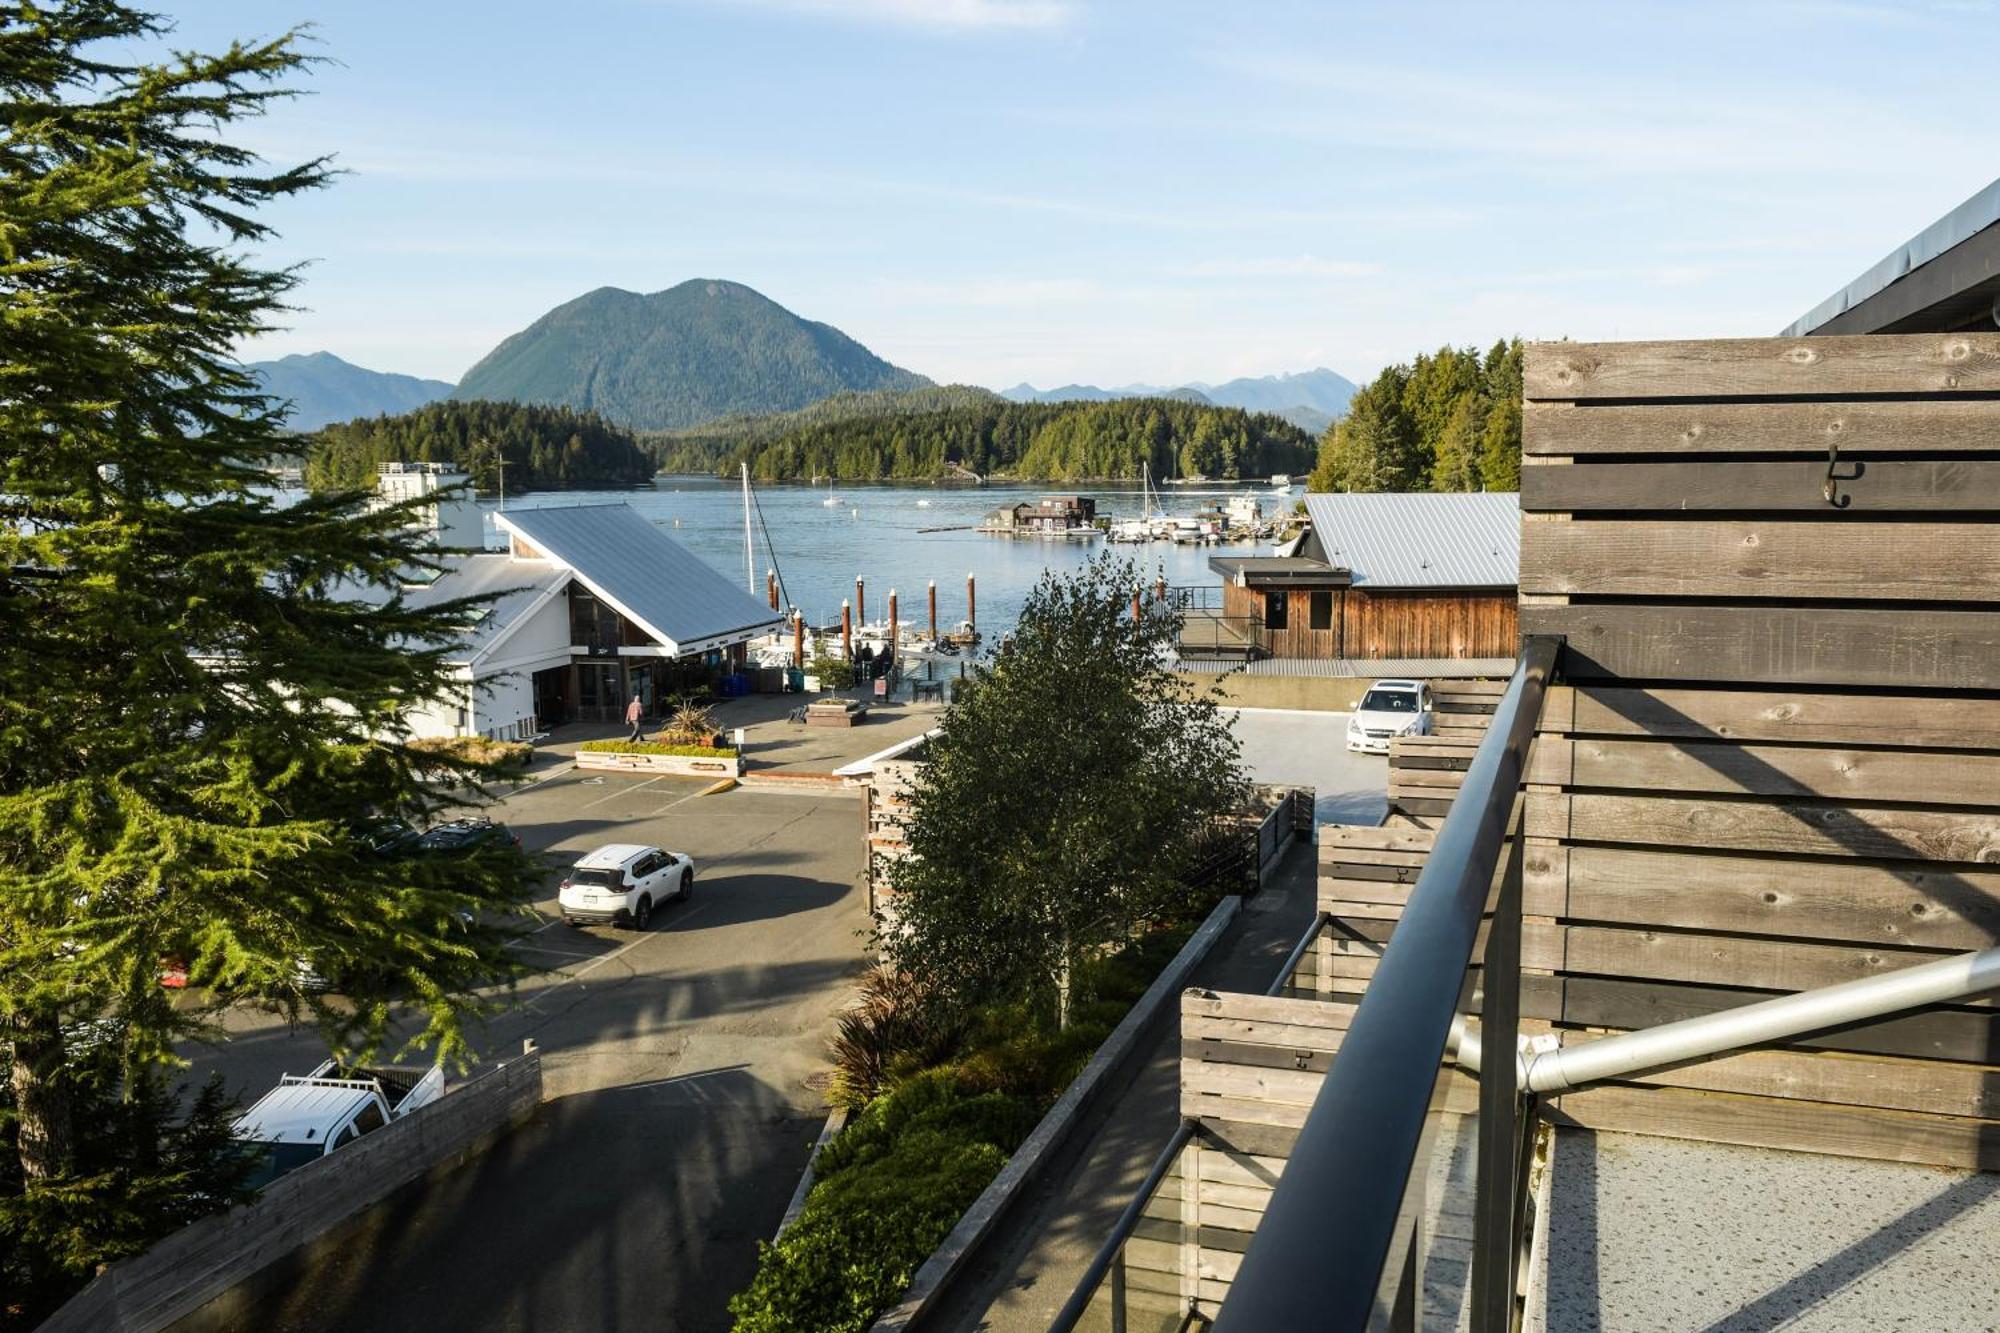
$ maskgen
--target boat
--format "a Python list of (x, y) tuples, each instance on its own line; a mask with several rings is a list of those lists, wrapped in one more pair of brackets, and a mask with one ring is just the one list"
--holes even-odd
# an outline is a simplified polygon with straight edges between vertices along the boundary
[(925, 508), (931, 506), (931, 501), (927, 499), (920, 499), (916, 501), (916, 507)]
[(833, 492), (832, 479), (829, 475), (827, 479), (828, 489), (826, 497), (821, 501), (822, 507), (834, 507), (842, 503)]
[(1172, 520), (1161, 507), (1151, 484), (1149, 464), (1142, 462), (1142, 511), (1140, 517), (1121, 520), (1112, 524), (1106, 535), (1108, 540), (1116, 542), (1146, 542), (1171, 534)]

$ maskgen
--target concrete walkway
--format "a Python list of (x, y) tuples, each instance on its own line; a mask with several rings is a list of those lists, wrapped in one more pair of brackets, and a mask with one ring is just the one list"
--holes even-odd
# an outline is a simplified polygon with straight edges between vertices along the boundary
[[(1103, 1099), (1044, 1176), (1044, 1184), (1024, 1200), (924, 1323), (925, 1330), (992, 1330), (996, 1333), (1043, 1333), (1178, 1125), (1179, 1020), (1177, 1004), (1158, 1022), (1149, 1050), (1123, 1089)], [(1230, 932), (1196, 971), (1189, 984), (1210, 989), (1263, 992), (1311, 921), (1314, 909), (1314, 858), (1309, 841), (1292, 843), (1267, 878), (1265, 890), (1247, 904)]]

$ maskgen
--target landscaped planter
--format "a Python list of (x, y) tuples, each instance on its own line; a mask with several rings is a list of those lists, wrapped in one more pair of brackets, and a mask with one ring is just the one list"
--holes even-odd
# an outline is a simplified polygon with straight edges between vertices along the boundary
[(740, 760), (734, 753), (720, 752), (714, 757), (691, 755), (649, 753), (636, 751), (579, 749), (574, 757), (577, 767), (585, 769), (642, 771), (658, 774), (736, 778), (740, 776)]

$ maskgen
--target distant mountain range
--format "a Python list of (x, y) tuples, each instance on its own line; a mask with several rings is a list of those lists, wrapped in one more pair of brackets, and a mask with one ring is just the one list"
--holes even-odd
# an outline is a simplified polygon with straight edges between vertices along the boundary
[(334, 422), (406, 412), (450, 395), (454, 386), (447, 382), (361, 368), (327, 352), (289, 355), (272, 361), (247, 363), (246, 367), (257, 375), (266, 393), (293, 403), (288, 421), (294, 431), (310, 432)]
[(1137, 383), (1109, 389), (1075, 383), (1044, 391), (1025, 383), (1000, 391), (1003, 397), (1019, 402), (1100, 401), (1132, 397), (1162, 397), (1274, 413), (1315, 434), (1343, 414), (1359, 387), (1334, 371), (1322, 368), (1300, 373), (1239, 378), (1218, 384), (1196, 382), (1170, 387)]
[(649, 296), (605, 286), (558, 307), (507, 339), (467, 372), (453, 394), (457, 398), (561, 405), (592, 412), (627, 428), (653, 430), (683, 427), (733, 414), (795, 410), (839, 393), (925, 388), (929, 379), (889, 364), (832, 326), (803, 319), (744, 284), (697, 278)]

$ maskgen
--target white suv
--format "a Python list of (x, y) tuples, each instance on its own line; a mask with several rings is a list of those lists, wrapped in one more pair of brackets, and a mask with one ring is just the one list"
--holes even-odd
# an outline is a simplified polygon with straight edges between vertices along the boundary
[(695, 871), (690, 856), (643, 845), (613, 844), (599, 848), (579, 860), (566, 875), (559, 889), (558, 901), (563, 922), (570, 925), (608, 923), (646, 930), (655, 906), (670, 898), (684, 900), (691, 895)]
[(1347, 729), (1347, 748), (1352, 751), (1387, 754), (1391, 739), (1399, 735), (1426, 735), (1432, 731), (1434, 708), (1427, 683), (1411, 680), (1390, 679), (1375, 681), (1366, 692), (1354, 711)]

